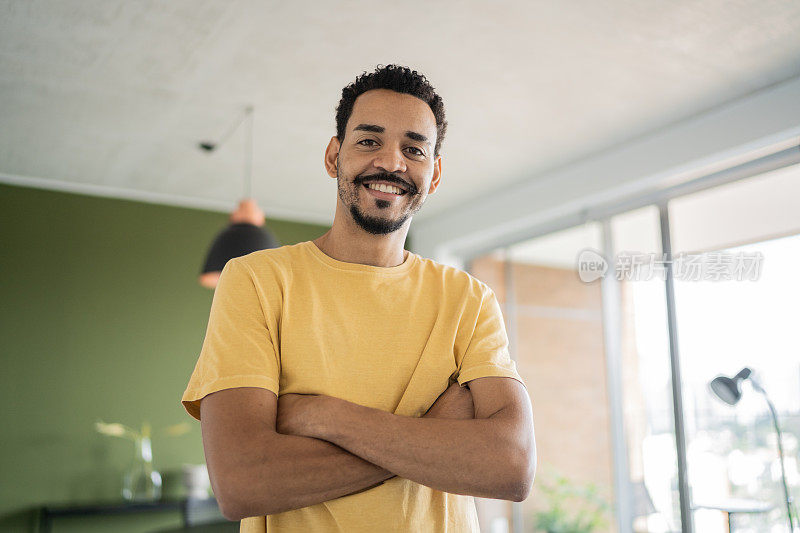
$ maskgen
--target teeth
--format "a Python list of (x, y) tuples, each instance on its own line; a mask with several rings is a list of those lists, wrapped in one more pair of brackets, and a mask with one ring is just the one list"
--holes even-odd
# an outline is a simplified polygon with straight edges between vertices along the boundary
[(397, 187), (383, 184), (379, 184), (369, 183), (366, 187), (383, 192), (391, 193), (399, 195), (402, 194), (402, 190)]

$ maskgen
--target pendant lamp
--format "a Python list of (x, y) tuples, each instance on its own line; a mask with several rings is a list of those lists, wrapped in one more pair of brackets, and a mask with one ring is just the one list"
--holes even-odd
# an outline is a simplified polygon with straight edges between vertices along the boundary
[(247, 136), (245, 144), (244, 163), (244, 199), (240, 202), (238, 207), (229, 217), (230, 225), (220, 232), (212, 243), (198, 279), (199, 283), (206, 288), (214, 289), (217, 285), (222, 269), (230, 259), (248, 254), (259, 250), (278, 247), (279, 243), (272, 233), (265, 227), (265, 216), (251, 197), (251, 184), (253, 149), (253, 129), (254, 111), (252, 106), (248, 106), (239, 121), (216, 143), (207, 141), (199, 143), (199, 148), (207, 152), (212, 152), (224, 143), (241, 125), (245, 122)]

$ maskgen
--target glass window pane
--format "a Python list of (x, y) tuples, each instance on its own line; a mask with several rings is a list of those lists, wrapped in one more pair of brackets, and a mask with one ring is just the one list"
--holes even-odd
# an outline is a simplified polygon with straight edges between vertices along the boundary
[[(788, 530), (775, 432), (766, 400), (745, 380), (740, 401), (732, 406), (722, 402), (710, 391), (709, 384), (718, 374), (732, 376), (747, 366), (775, 404), (784, 433), (783, 445), (786, 453), (787, 481), (796, 498), (800, 493), (800, 479), (797, 462), (800, 433), (800, 343), (795, 332), (800, 321), (797, 298), (800, 293), (800, 276), (796, 274), (800, 258), (800, 217), (796, 202), (800, 194), (800, 167), (794, 166), (671, 201), (670, 210), (676, 254), (687, 253), (681, 260), (686, 268), (676, 270), (675, 290), (687, 436), (687, 460), (695, 507), (696, 530), (710, 533), (727, 531), (726, 510), (731, 511), (736, 531), (775, 532)], [(735, 512), (744, 507), (754, 512)]]
[[(664, 277), (655, 272), (644, 269), (626, 275), (621, 269), (616, 269), (620, 287), (622, 343), (622, 377), (624, 416), (626, 429), (635, 531), (662, 532), (680, 530), (680, 515), (669, 345)], [(610, 220), (617, 267), (628, 264), (618, 260), (622, 256), (641, 258), (646, 265), (651, 258), (661, 258), (659, 211), (654, 205), (616, 216)]]

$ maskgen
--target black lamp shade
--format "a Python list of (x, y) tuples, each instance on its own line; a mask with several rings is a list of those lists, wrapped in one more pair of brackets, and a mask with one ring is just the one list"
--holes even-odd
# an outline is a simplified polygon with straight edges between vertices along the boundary
[(723, 401), (731, 405), (735, 405), (740, 399), (742, 395), (741, 385), (743, 381), (749, 377), (751, 373), (750, 368), (743, 368), (737, 375), (732, 378), (720, 375), (712, 380), (710, 387), (716, 396)]
[(279, 245), (275, 237), (267, 229), (247, 223), (233, 223), (217, 235), (212, 244), (203, 267), (201, 273), (217, 272), (221, 271), (230, 259), (242, 256), (260, 250), (277, 247)]
[(723, 401), (731, 405), (735, 405), (741, 397), (741, 390), (740, 381), (735, 381), (730, 378), (722, 376), (720, 376), (711, 381), (710, 386), (715, 395)]

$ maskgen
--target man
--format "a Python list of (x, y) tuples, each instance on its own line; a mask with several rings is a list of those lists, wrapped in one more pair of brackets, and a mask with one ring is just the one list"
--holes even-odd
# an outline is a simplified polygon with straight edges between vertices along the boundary
[(422, 74), (393, 64), (364, 75), (343, 90), (337, 113), (337, 134), (326, 147), (324, 163), (329, 176), (337, 180), (338, 198), (332, 229), (314, 241), (258, 252), (228, 261), (216, 289), (203, 348), (182, 401), (190, 415), (201, 420), (204, 447), (213, 489), (225, 517), (241, 521), (241, 532), (479, 531), (473, 496), (521, 501), (529, 494), (535, 470), (535, 449), (530, 401), (509, 354), (506, 334), (496, 297), (485, 284), (459, 270), (403, 250), (411, 219), (441, 182), (441, 145), (446, 127), (442, 101)]

